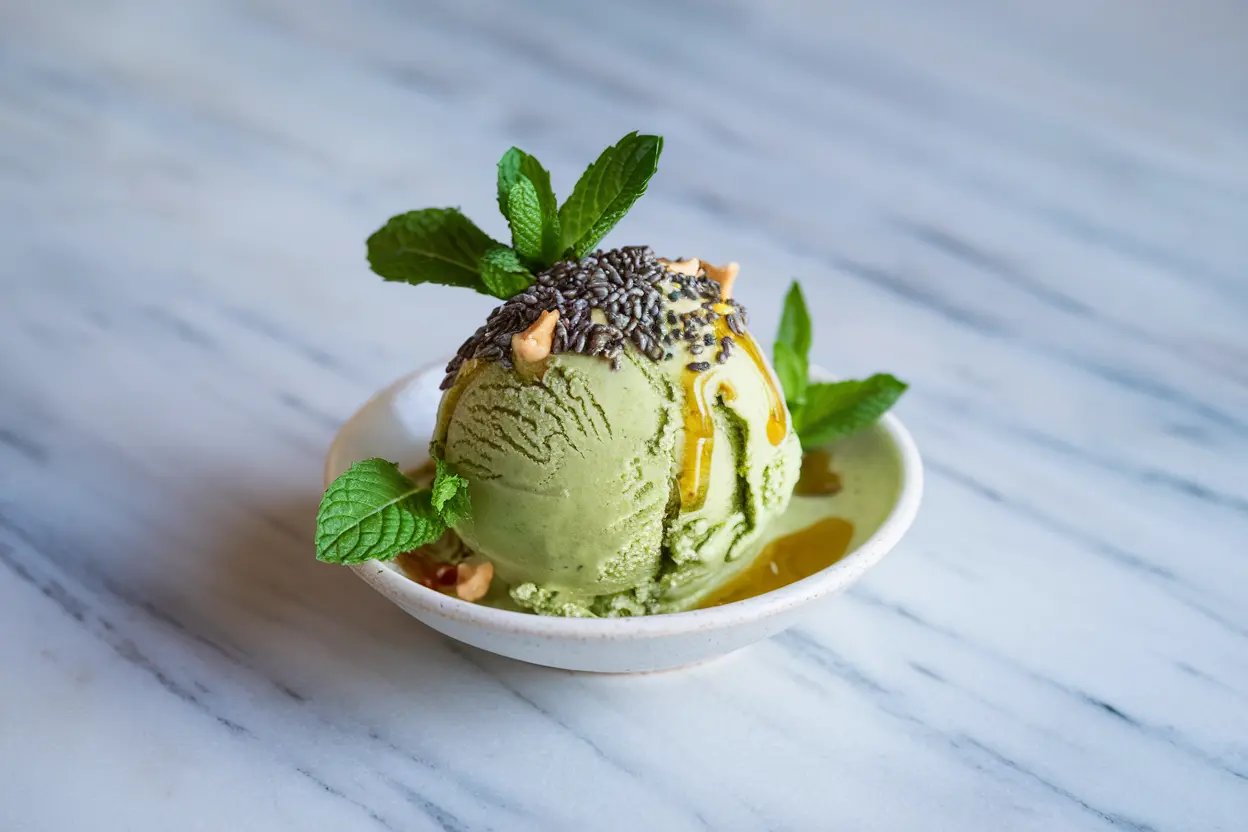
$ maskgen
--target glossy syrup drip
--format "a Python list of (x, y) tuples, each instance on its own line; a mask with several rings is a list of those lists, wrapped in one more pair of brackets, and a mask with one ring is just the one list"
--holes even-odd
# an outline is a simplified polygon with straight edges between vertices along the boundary
[(832, 457), (829, 451), (822, 449), (817, 449), (808, 452), (803, 456), (800, 477), (794, 492), (797, 496), (826, 496), (838, 493), (842, 486), (840, 475), (832, 469)]
[[(716, 335), (721, 341), (724, 336), (730, 336), (737, 347), (745, 352), (752, 361), (764, 382), (768, 399), (769, 415), (766, 431), (768, 439), (772, 445), (779, 445), (788, 434), (788, 415), (784, 400), (773, 375), (757, 343), (748, 332), (742, 335), (735, 335), (729, 328), (724, 318), (720, 318), (715, 321)], [(724, 306), (723, 311), (732, 312), (731, 308)]]
[[(682, 511), (695, 511), (704, 504), (710, 481), (710, 472), (715, 430), (711, 409), (716, 393), (728, 402), (736, 398), (736, 390), (714, 370), (699, 372), (686, 370), (683, 375), (684, 401), (683, 413), (685, 436), (682, 472), (680, 482)], [(749, 334), (734, 335), (722, 317), (715, 321), (716, 337), (721, 340), (726, 336), (731, 336), (736, 346), (750, 358), (763, 381), (768, 399), (769, 411), (766, 433), (771, 445), (779, 445), (788, 434), (788, 413), (774, 378), (757, 344)], [(719, 305), (715, 309), (722, 314), (732, 312), (731, 306)]]
[(768, 544), (750, 566), (706, 599), (699, 607), (703, 608), (712, 607), (746, 599), (775, 590), (812, 575), (835, 563), (845, 556), (854, 531), (853, 523), (841, 518), (832, 517), (823, 519), (804, 529), (777, 539)]
[(683, 420), (685, 435), (682, 470), (680, 479), (681, 505), (683, 511), (695, 511), (704, 504), (710, 484), (710, 471), (715, 435), (712, 407), (716, 394), (729, 402), (736, 398), (736, 389), (715, 371), (699, 372), (685, 370), (682, 381), (684, 390)]

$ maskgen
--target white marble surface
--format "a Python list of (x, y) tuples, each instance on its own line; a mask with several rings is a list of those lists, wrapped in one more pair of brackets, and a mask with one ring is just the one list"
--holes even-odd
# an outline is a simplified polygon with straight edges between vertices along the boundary
[[(617, 830), (1235, 830), (1248, 822), (1248, 63), (1248, 7), (1236, 2), (752, 2), (532, 3), (507, 0), (127, 2), (0, 2), (0, 828), (7, 830)], [(819, 313), (816, 360), (846, 374), (889, 368), (914, 384), (901, 409), (931, 466), (927, 504), (900, 552), (806, 625), (722, 662), (675, 674), (605, 679), (523, 666), (441, 641), (343, 571), (313, 562), (310, 542), (321, 455), (336, 426), (373, 390), (458, 340), (490, 306), (465, 292), (386, 285), (365, 270), (362, 239), (394, 211), (457, 203), (499, 235), (491, 164), (513, 142), (540, 155), (563, 190), (601, 146), (634, 127), (669, 138), (656, 183), (611, 240), (744, 263), (741, 294), (767, 339), (789, 276), (801, 276)]]

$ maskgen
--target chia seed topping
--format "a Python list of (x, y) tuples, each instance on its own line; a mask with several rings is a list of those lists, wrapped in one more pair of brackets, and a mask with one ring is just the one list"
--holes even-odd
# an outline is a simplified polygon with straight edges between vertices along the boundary
[[(465, 360), (496, 360), (509, 369), (513, 366), (510, 345), (512, 336), (527, 329), (546, 310), (557, 310), (560, 316), (553, 337), (551, 353), (575, 353), (607, 359), (616, 370), (626, 345), (631, 343), (637, 352), (655, 362), (673, 358), (672, 352), (664, 349), (675, 337), (687, 342), (687, 349), (695, 355), (715, 343), (714, 336), (701, 330), (723, 315), (713, 310), (716, 304), (725, 304), (733, 310), (726, 315), (728, 328), (739, 335), (744, 331), (744, 310), (733, 300), (722, 300), (719, 284), (700, 273), (693, 277), (668, 271), (649, 247), (639, 246), (596, 252), (579, 260), (562, 261), (536, 276), (535, 285), (503, 302), (490, 313), (485, 324), (463, 343), (447, 366), (441, 389), (450, 388)], [(678, 316), (668, 308), (673, 296), (698, 301), (703, 309)], [(685, 365), (692, 371), (710, 370), (710, 362), (702, 361)], [(600, 310), (603, 323), (593, 320), (592, 311)]]

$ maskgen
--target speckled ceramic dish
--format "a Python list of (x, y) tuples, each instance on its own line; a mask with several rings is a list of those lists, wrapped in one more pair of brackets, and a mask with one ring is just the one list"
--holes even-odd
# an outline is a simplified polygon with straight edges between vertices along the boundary
[[(431, 590), (408, 578), (395, 563), (371, 561), (351, 568), (369, 585), (423, 623), (451, 637), (484, 650), (528, 662), (566, 669), (602, 672), (650, 671), (694, 664), (730, 652), (780, 632), (814, 610), (821, 599), (845, 589), (879, 561), (896, 545), (913, 521), (922, 495), (922, 469), (919, 454), (909, 433), (896, 418), (887, 414), (873, 427), (838, 443), (835, 450), (847, 487), (835, 497), (837, 514), (853, 522), (856, 530), (848, 553), (833, 565), (809, 577), (763, 595), (707, 609), (646, 617), (594, 619), (546, 617), (472, 604)], [(439, 399), (443, 364), (437, 363), (401, 379), (366, 403), (342, 428), (328, 452), (325, 468), (326, 485), (360, 458), (383, 457), (411, 470), (426, 462)], [(812, 368), (812, 378), (826, 381), (830, 376)]]

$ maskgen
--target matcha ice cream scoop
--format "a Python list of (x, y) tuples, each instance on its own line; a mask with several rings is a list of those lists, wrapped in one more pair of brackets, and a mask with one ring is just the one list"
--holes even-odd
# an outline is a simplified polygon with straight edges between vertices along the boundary
[[(645, 246), (595, 252), (605, 235), (646, 191), (663, 149), (663, 137), (631, 132), (606, 149), (586, 168), (562, 204), (556, 198), (549, 173), (533, 155), (513, 146), (497, 162), (498, 206), (510, 229), (510, 245), (497, 241), (455, 208), (425, 208), (395, 215), (367, 239), (368, 265), (387, 281), (460, 287), (503, 300), (449, 362), (431, 452), (431, 481), (408, 475), (389, 459), (360, 459), (328, 486), (317, 513), (316, 558), (346, 565), (404, 557), (404, 570), (421, 584), (468, 601), (561, 616), (616, 616), (674, 612), (717, 601), (712, 596), (768, 552), (800, 474), (801, 446), (820, 447), (870, 424), (890, 407), (907, 386), (887, 373), (831, 383), (811, 381), (806, 372), (812, 324), (796, 281), (787, 296), (775, 350), (790, 408), (776, 375), (746, 328), (746, 312), (731, 296), (737, 265), (720, 268), (698, 260), (663, 261)], [(762, 566), (793, 581), (802, 572), (771, 560)]]
[(727, 295), (735, 269), (721, 270), (697, 261), (661, 262), (649, 249), (636, 246), (559, 263), (537, 277), (536, 284), (500, 305), (449, 364), (434, 451), (468, 479), (472, 515), (455, 526), (465, 544), (491, 561), (513, 604), (547, 615), (625, 615), (675, 611), (693, 607), (731, 574), (769, 521), (785, 509), (800, 469), (800, 447), (772, 370), (745, 327), (745, 310)]

